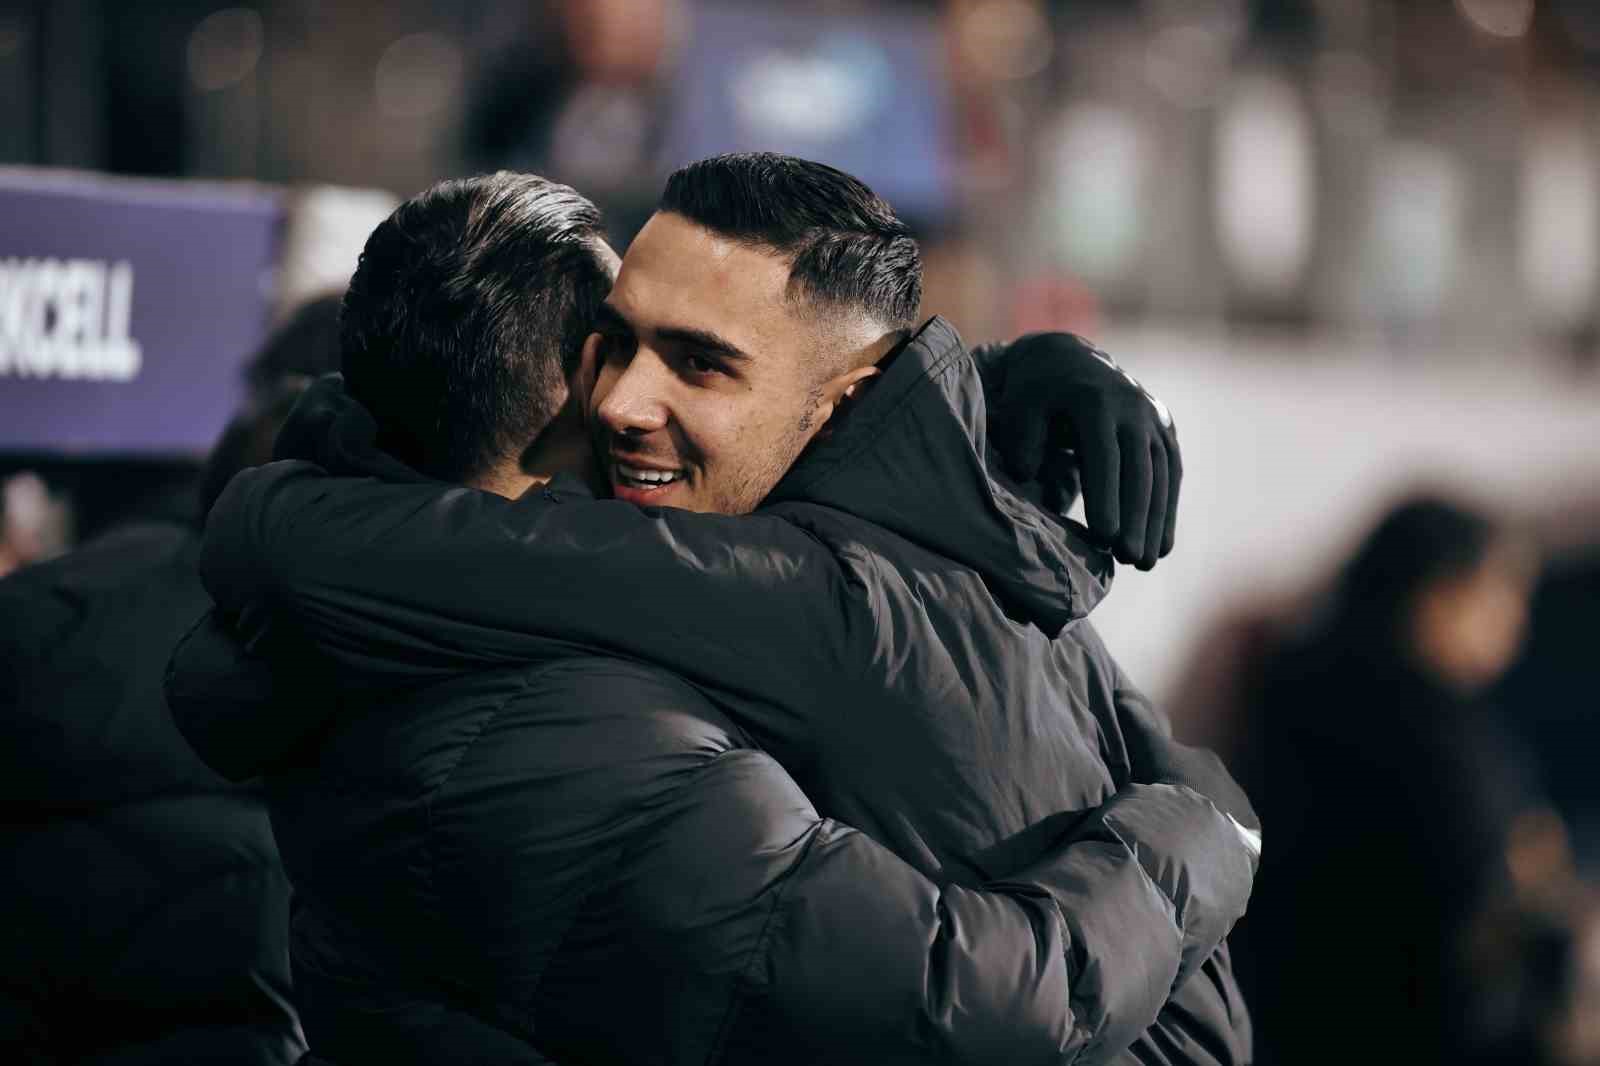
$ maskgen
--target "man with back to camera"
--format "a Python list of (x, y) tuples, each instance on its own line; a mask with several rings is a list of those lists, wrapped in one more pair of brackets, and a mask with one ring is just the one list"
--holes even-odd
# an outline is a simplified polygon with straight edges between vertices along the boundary
[[(396, 233), (376, 232), (346, 305), (349, 384), (379, 415), (326, 388), (280, 443), (338, 469), (381, 474), (389, 483), (328, 478), (306, 464), (280, 464), (270, 478), (236, 484), (215, 517), (207, 568), (224, 612), (245, 613), (245, 635), (273, 645), (272, 615), (318, 643), (345, 678), (378, 692), (444, 677), (414, 702), (437, 707), (521, 659), (566, 670), (576, 644), (669, 663), (719, 705), (696, 716), (752, 730), (835, 812), (860, 818), (916, 868), (812, 815), (764, 755), (712, 753), (701, 769), (753, 813), (745, 823), (717, 822), (703, 802), (668, 811), (642, 840), (688, 839), (729, 859), (732, 898), (759, 900), (762, 934), (725, 956), (740, 910), (705, 903), (706, 884), (671, 858), (692, 848), (643, 847), (655, 888), (627, 942), (661, 949), (635, 992), (689, 1044), (770, 1060), (780, 1047), (803, 1059), (847, 1047), (877, 1057), (1104, 1061), (1134, 1040), (1146, 1061), (1237, 1061), (1247, 1056), (1247, 1028), (1216, 945), (1244, 904), (1253, 858), (1228, 817), (1188, 787), (1138, 781), (1189, 780), (1250, 817), (1213, 766), (1174, 746), (1082, 626), (1050, 639), (1102, 592), (1088, 548), (985, 473), (981, 398), (968, 356), (938, 320), (901, 343), (918, 287), (915, 247), (882, 202), (838, 171), (779, 157), (733, 157), (679, 172), (658, 215), (634, 245), (612, 298), (594, 406), (628, 445), (614, 475), (624, 493), (688, 492), (692, 504), (748, 511), (810, 442), (785, 485), (827, 505), (784, 503), (744, 520), (588, 500), (580, 484), (560, 478), (514, 502), (427, 482), (372, 447), (375, 440), (437, 472), (451, 422), (392, 408), (405, 389), (390, 342), (363, 381), (361, 309)], [(280, 751), (325, 722), (208, 709), (208, 672), (228, 676), (230, 647), (205, 628), (177, 656), (173, 703), (200, 750), (236, 756), (239, 722)], [(513, 989), (487, 1013), (557, 1055), (592, 1056), (628, 1034), (576, 1033), (583, 1012), (568, 939), (526, 993)], [(710, 201), (795, 204), (813, 245), (796, 253), (776, 231), (742, 244), (692, 216), (695, 185), (730, 181)], [(513, 495), (531, 483), (527, 453), (557, 454), (584, 400), (582, 387), (532, 446), (496, 441), (468, 482)], [(333, 721), (318, 774), (412, 727), (392, 704)], [(998, 365), (1031, 403), (1060, 406), (1063, 378), (1112, 374), (1093, 358), (1029, 368), (1016, 351)], [(732, 1006), (698, 1032), (692, 1001), (732, 975)], [(351, 905), (317, 930), (323, 942), (373, 932)], [(321, 830), (330, 862), (365, 830), (359, 819)], [(339, 886), (328, 875), (312, 885), (312, 911), (337, 911)], [(761, 828), (782, 813), (753, 867), (739, 824)], [(486, 878), (475, 879), (473, 921), (495, 912)], [(816, 434), (847, 396), (857, 407), (832, 433)], [(432, 810), (459, 811), (449, 782), (433, 795)], [(699, 982), (660, 998), (666, 972)], [(442, 278), (416, 275), (403, 291), (434, 292)], [(531, 844), (501, 838), (501, 867)], [(606, 891), (601, 916), (629, 913)], [(445, 428), (432, 449), (415, 426)], [(479, 565), (450, 567), (464, 546)], [(708, 313), (693, 292), (723, 296)], [(450, 856), (472, 851), (451, 836)]]

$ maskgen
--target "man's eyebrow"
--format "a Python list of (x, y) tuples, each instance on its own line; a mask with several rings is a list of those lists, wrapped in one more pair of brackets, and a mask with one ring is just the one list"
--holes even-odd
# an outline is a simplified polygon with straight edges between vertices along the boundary
[(728, 359), (742, 361), (748, 360), (750, 356), (736, 345), (713, 332), (697, 328), (676, 326), (668, 326), (655, 329), (655, 335), (663, 340), (691, 346), (710, 352), (716, 353)]
[[(687, 326), (666, 326), (654, 330), (654, 336), (664, 341), (690, 346), (719, 355), (730, 360), (746, 361), (751, 357), (736, 345), (711, 331)], [(602, 303), (597, 309), (595, 325), (597, 329), (604, 328), (627, 333), (630, 337), (636, 335), (636, 329), (621, 312), (609, 303)]]

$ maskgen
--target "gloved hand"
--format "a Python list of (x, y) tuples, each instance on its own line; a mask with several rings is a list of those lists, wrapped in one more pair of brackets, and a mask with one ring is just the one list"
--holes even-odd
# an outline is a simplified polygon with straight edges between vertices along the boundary
[(1008, 345), (978, 349), (974, 354), (985, 383), (990, 438), (1011, 477), (1020, 482), (1040, 481), (1057, 502), (1070, 502), (1074, 475), (1081, 483), (1089, 532), (1110, 547), (1116, 560), (1147, 570), (1172, 550), (1182, 468), (1174, 423), (1166, 406), (1095, 347), (1069, 333), (1028, 334)]

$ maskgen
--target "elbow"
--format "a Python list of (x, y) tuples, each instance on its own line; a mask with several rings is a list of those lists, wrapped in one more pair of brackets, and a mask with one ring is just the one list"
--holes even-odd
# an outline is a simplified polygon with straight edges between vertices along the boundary
[[(930, 957), (926, 1022), (943, 1061), (977, 1065), (998, 1062), (1036, 1066), (1065, 1066), (1104, 1060), (1095, 1049), (1120, 1050), (1145, 1028), (1123, 1035), (1125, 1012), (1104, 984), (1107, 966), (1094, 960), (1090, 947), (1074, 935), (1054, 900), (1025, 890), (973, 896), (963, 901), (963, 922), (944, 917)], [(994, 908), (991, 915), (974, 914), (974, 908)], [(973, 920), (1004, 915), (1004, 922)], [(1164, 1001), (1165, 985), (1153, 997)]]

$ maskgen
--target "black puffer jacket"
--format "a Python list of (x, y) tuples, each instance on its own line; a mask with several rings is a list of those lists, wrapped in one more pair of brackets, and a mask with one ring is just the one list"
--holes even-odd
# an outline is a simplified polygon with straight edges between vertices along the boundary
[(0, 582), (0, 785), (5, 817), (0, 832), (4, 925), (0, 940), (0, 1041), (7, 1062), (120, 1064), (192, 1062), (291, 1064), (305, 1048), (288, 998), (288, 889), (259, 791), (232, 785), (201, 763), (174, 727), (160, 692), (164, 665), (173, 644), (210, 606), (195, 570), (200, 538), (187, 526), (151, 523), (117, 530), (61, 559), (33, 567)]
[[(294, 937), (296, 956), (352, 1028), (400, 1002), (446, 1004), (574, 1061), (1111, 1061), (1131, 1045), (1142, 1062), (1247, 1061), (1249, 1027), (1218, 945), (1247, 901), (1254, 858), (1212, 800), (1144, 770), (1185, 763), (1245, 822), (1254, 817), (1213, 761), (1176, 759), (1161, 723), (1080, 619), (1105, 590), (1105, 560), (986, 475), (979, 380), (953, 331), (936, 319), (909, 344), (841, 429), (807, 455), (762, 514), (740, 518), (641, 509), (561, 484), (516, 502), (421, 481), (371, 450), (371, 421), (337, 391), (318, 390), (280, 441), (336, 471), (384, 476), (334, 479), (309, 463), (281, 463), (238, 478), (213, 512), (203, 571), (220, 606), (262, 650), (309, 638), (345, 687), (341, 712), (316, 699), (216, 701), (249, 673), (217, 626), (198, 632), (177, 655), (168, 693), (190, 739), (216, 764), (242, 774), (309, 743), (316, 767), (300, 774), (279, 833), (308, 910)], [(668, 664), (687, 684), (640, 665), (595, 653)], [(318, 1051), (340, 1057), (322, 1038), (308, 1002), (307, 1027)]]

